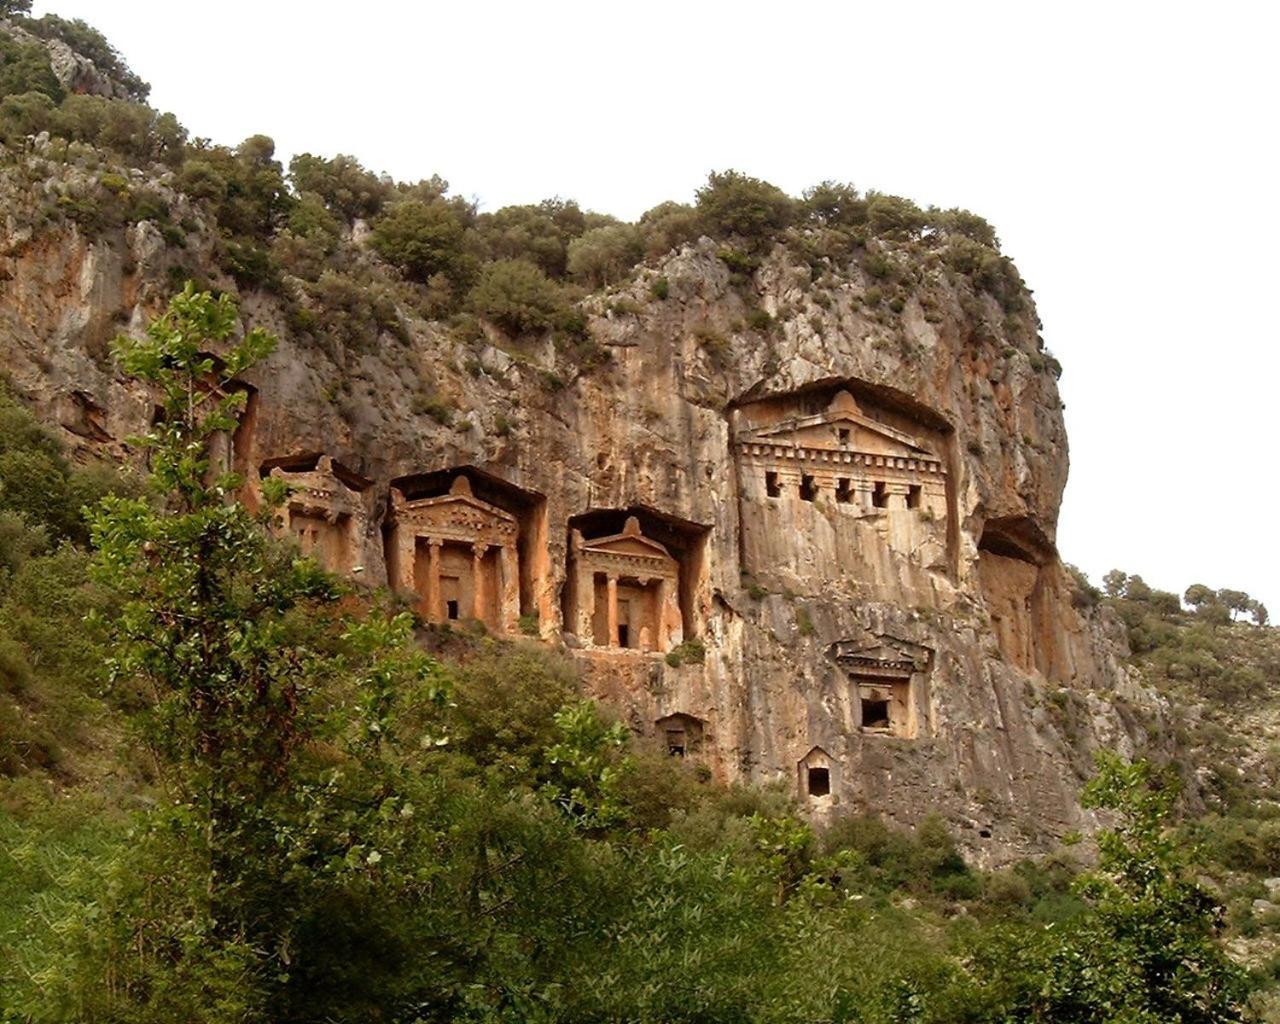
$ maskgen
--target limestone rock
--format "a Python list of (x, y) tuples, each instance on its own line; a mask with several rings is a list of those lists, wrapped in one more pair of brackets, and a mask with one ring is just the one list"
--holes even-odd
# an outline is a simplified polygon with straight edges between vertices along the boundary
[[(822, 286), (780, 246), (745, 285), (735, 283), (709, 238), (644, 267), (605, 303), (587, 300), (593, 335), (608, 342), (609, 360), (585, 372), (550, 345), (517, 347), (491, 330), (471, 341), (405, 313), (408, 342), (329, 352), (291, 330), (281, 302), (267, 293), (241, 295), (242, 316), (281, 335), (279, 350), (245, 379), (246, 413), (222, 456), (251, 482), (275, 473), (299, 485), (278, 527), (329, 564), (373, 586), (395, 584), (416, 594), (426, 617), (479, 617), (496, 633), (533, 633), (577, 660), (589, 692), (612, 705), (647, 740), (703, 762), (720, 781), (785, 782), (817, 819), (866, 810), (908, 826), (935, 810), (954, 823), (965, 847), (989, 864), (1043, 849), (1056, 837), (1094, 824), (1077, 799), (1095, 747), (1135, 751), (1169, 709), (1122, 667), (1121, 630), (1107, 612), (1079, 607), (1053, 541), (1068, 458), (1055, 378), (1033, 366), (1034, 343), (1006, 336), (995, 302), (925, 263), (928, 307), (914, 295), (898, 314), (874, 303), (870, 277), (853, 264)], [(164, 304), (174, 256), (147, 223), (91, 242), (72, 229), (37, 232), (11, 218), (0, 240), (0, 354), (13, 382), (59, 425), (72, 452), (134, 459), (124, 440), (148, 427), (154, 403), (111, 364), (106, 343), (117, 330), (139, 331)], [(180, 195), (174, 213), (194, 224), (183, 258), (221, 288), (234, 288), (212, 261), (213, 240)], [(670, 283), (665, 300), (652, 297), (649, 282), (660, 275)], [(977, 337), (974, 317), (985, 318), (996, 342)]]

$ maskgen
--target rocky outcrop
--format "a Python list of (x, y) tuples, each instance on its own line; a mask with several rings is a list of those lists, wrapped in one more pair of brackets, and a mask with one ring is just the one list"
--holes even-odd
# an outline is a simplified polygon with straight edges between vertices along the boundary
[[(1066, 439), (1055, 380), (1044, 364), (1029, 315), (1012, 316), (944, 264), (930, 247), (868, 243), (884, 261), (908, 269), (912, 285), (898, 310), (879, 299), (877, 281), (854, 260), (820, 274), (779, 245), (746, 280), (737, 280), (706, 238), (639, 269), (627, 285), (585, 301), (591, 336), (609, 357), (585, 372), (547, 341), (512, 342), (487, 327), (479, 337), (406, 316), (406, 341), (385, 334), (361, 348), (325, 351), (291, 329), (282, 301), (266, 292), (241, 295), (244, 320), (278, 332), (280, 349), (244, 381), (253, 399), (227, 456), (253, 484), (261, 475), (342, 471), (344, 484), (311, 481), (293, 514), (317, 551), (348, 544), (334, 559), (370, 584), (433, 579), (428, 617), (464, 617), (494, 596), (490, 625), (570, 650), (590, 692), (609, 703), (635, 731), (704, 761), (719, 780), (785, 784), (820, 818), (858, 809), (910, 824), (931, 810), (945, 814), (978, 859), (1000, 862), (1091, 824), (1076, 799), (1092, 746), (1134, 750), (1167, 709), (1125, 672), (1112, 622), (1077, 603), (1053, 541), (1067, 469)], [(166, 299), (174, 266), (198, 264), (222, 288), (197, 211), (173, 194), (174, 209), (196, 226), (179, 255), (145, 222), (90, 243), (74, 229), (32, 231), (11, 218), (0, 251), (0, 355), (14, 384), (62, 428), (73, 450), (131, 459), (125, 439), (150, 425), (153, 401), (118, 375), (105, 344), (117, 330), (139, 331)], [(470, 535), (464, 508), (400, 541), (389, 573), (393, 487), (407, 503), (454, 493), (460, 477), (473, 504), (502, 511), (512, 523), (501, 554)], [(345, 493), (343, 510), (325, 511), (323, 494)]]

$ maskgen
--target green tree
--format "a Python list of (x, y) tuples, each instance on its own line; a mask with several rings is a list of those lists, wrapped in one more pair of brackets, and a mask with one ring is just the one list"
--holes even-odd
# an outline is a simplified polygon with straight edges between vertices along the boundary
[[(134, 871), (120, 876), (82, 962), (112, 971), (119, 984), (91, 997), (81, 986), (76, 999), (108, 1000), (110, 1019), (244, 1020), (266, 1017), (288, 975), (293, 932), (307, 914), (317, 863), (324, 878), (370, 862), (369, 836), (377, 833), (390, 791), (376, 787), (350, 791), (335, 805), (336, 777), (309, 762), (308, 747), (324, 736), (358, 764), (377, 758), (399, 690), (439, 697), (434, 664), (408, 647), (408, 618), (347, 620), (338, 615), (340, 589), (333, 578), (270, 539), (261, 522), (232, 497), (239, 480), (216, 472), (208, 453), (214, 435), (232, 429), (244, 395), (225, 386), (272, 350), (274, 338), (255, 327), (236, 340), (238, 315), (229, 297), (196, 292), (190, 283), (140, 340), (119, 338), (115, 350), (124, 371), (156, 390), (165, 416), (147, 438), (157, 499), (106, 498), (93, 514), (94, 580), (115, 593), (120, 607), (107, 623), (113, 649), (108, 668), (115, 685), (151, 694), (134, 719), (138, 733), (155, 751), (170, 801), (147, 819)], [(339, 693), (346, 695), (336, 720), (325, 716)], [(283, 497), (278, 487), (266, 488), (269, 507)]]
[(64, 92), (51, 68), (48, 51), (39, 43), (24, 43), (0, 31), (0, 99), (33, 92), (43, 95), (56, 102), (62, 99)]
[(464, 230), (450, 205), (442, 199), (427, 200), (403, 200), (392, 204), (373, 222), (371, 244), (378, 253), (414, 279), (423, 282), (439, 273), (458, 280), (463, 274), (463, 244)]
[(348, 222), (358, 218), (369, 218), (377, 214), (393, 192), (393, 186), (366, 169), (353, 157), (340, 154), (328, 159), (304, 152), (294, 157), (289, 163), (289, 174), (295, 188), (299, 193), (312, 193), (319, 196), (330, 210)]
[(1083, 877), (1077, 887), (1091, 909), (1049, 955), (1039, 993), (1030, 999), (1030, 1014), (1015, 1019), (1132, 1024), (1222, 1024), (1245, 1020), (1246, 973), (1226, 956), (1215, 939), (1221, 912), (1211, 897), (1190, 878), (1188, 861), (1171, 829), (1169, 819), (1177, 793), (1176, 778), (1144, 761), (1129, 763), (1111, 752), (1098, 752), (1096, 776), (1086, 785), (1081, 802), (1117, 816), (1117, 824), (1098, 833), (1099, 869)]
[(490, 259), (498, 261), (523, 259), (534, 264), (551, 278), (562, 279), (567, 271), (568, 244), (588, 228), (587, 217), (574, 201), (554, 198), (530, 205), (510, 206), (480, 217), (477, 226)]
[(639, 232), (633, 225), (617, 224), (590, 229), (569, 243), (567, 251), (567, 270), (570, 275), (590, 287), (606, 286), (623, 278), (640, 259), (643, 253), (643, 243)]
[(485, 265), (468, 297), (468, 304), (473, 311), (489, 319), (505, 330), (515, 335), (551, 328), (564, 322), (570, 310), (567, 298), (562, 288), (535, 265), (523, 259), (498, 260)]
[(869, 193), (867, 199), (867, 218), (870, 229), (875, 234), (893, 238), (910, 239), (918, 236), (928, 223), (928, 216), (910, 199), (879, 193)]
[(1117, 569), (1107, 571), (1103, 578), (1104, 591), (1108, 597), (1116, 598), (1124, 596), (1127, 583), (1129, 578), (1127, 573)]
[(821, 225), (829, 227), (849, 227), (866, 223), (868, 214), (866, 200), (861, 197), (854, 185), (827, 180), (805, 190), (802, 205), (807, 216)]
[(721, 238), (736, 237), (754, 246), (760, 246), (774, 237), (795, 220), (797, 204), (780, 189), (769, 183), (734, 170), (709, 173), (707, 183), (696, 192), (697, 208), (709, 232)]

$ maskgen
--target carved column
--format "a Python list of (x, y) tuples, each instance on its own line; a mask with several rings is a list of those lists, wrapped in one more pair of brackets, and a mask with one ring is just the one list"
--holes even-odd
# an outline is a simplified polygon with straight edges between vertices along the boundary
[(862, 509), (871, 509), (873, 506), (873, 497), (874, 483), (870, 480), (863, 478), (858, 478), (853, 481), (853, 487), (855, 491), (857, 506)]
[(415, 579), (416, 535), (408, 524), (399, 524), (395, 530), (397, 549), (397, 579), (395, 583), (396, 588), (405, 593), (416, 592)]
[(667, 613), (668, 580), (659, 576), (656, 582), (656, 628), (655, 632), (656, 650), (661, 653), (666, 651), (668, 646)]
[(440, 569), (442, 542), (440, 538), (427, 538), (428, 548), (428, 572), (426, 602), (428, 619), (432, 621), (440, 621), (444, 619), (441, 606)]
[(477, 543), (473, 545), (473, 571), (472, 575), (473, 593), (473, 617), (478, 620), (485, 621), (486, 603), (485, 599), (482, 573), (483, 567), (483, 560), (488, 548), (488, 544)]
[(519, 626), (519, 574), (517, 554), (514, 544), (502, 544), (499, 550), (501, 579), (499, 585), (500, 605), (498, 617), (500, 628), (509, 633), (517, 633)]
[(619, 625), (618, 606), (618, 577), (612, 573), (607, 576), (607, 616), (608, 646), (615, 647), (619, 645), (618, 629)]
[(887, 496), (887, 507), (891, 510), (907, 510), (908, 484), (888, 483), (885, 488)]

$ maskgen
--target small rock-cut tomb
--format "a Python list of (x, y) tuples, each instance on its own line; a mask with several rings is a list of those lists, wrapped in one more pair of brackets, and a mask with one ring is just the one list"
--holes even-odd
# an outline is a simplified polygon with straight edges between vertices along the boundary
[(520, 611), (518, 522), (514, 514), (474, 497), (469, 479), (461, 474), (455, 477), (447, 494), (409, 500), (397, 486), (391, 489), (391, 533), (388, 548), (391, 580), (397, 591), (418, 595), (420, 614), (431, 623), (465, 619), (479, 620), (495, 632), (516, 633)]
[(838, 641), (829, 653), (847, 675), (854, 689), (859, 726), (862, 732), (914, 739), (927, 719), (927, 677), (930, 655), (926, 647), (893, 638), (883, 638), (873, 643)]
[(586, 647), (665, 652), (683, 641), (683, 624), (680, 606), (680, 564), (663, 544), (644, 535), (638, 517), (629, 515), (620, 533), (585, 540), (580, 529), (571, 530), (568, 572), (570, 627)]
[(684, 641), (684, 625), (680, 610), (680, 565), (665, 546), (643, 534), (639, 518), (629, 515), (620, 533), (585, 540), (581, 530), (571, 530), (568, 569), (572, 629), (584, 646), (663, 653)]
[(659, 719), (654, 723), (659, 739), (668, 754), (675, 757), (693, 757), (700, 752), (704, 736), (704, 726), (703, 721), (694, 716), (682, 713), (675, 713)]
[(327, 455), (304, 455), (269, 461), (262, 466), (262, 475), (288, 484), (289, 492), (276, 518), (277, 534), (295, 537), (303, 554), (312, 556), (328, 571), (342, 573), (359, 570), (368, 517), (364, 492), (370, 486), (370, 482), (347, 470)]

